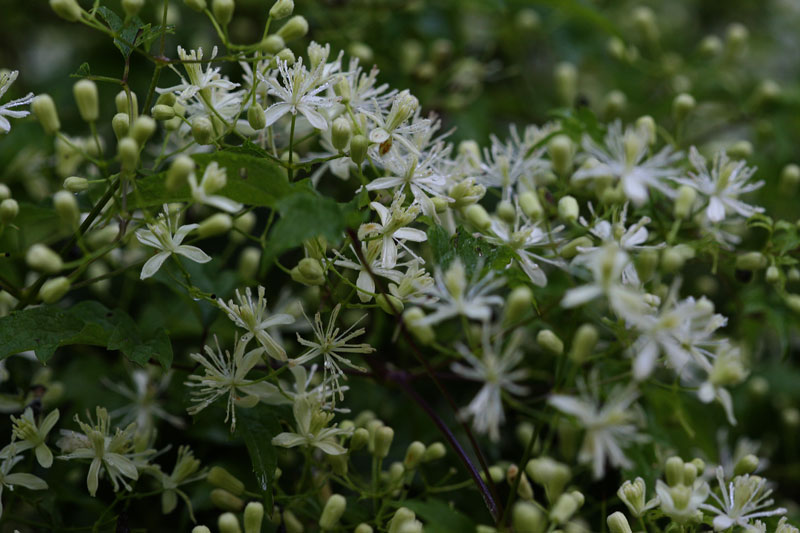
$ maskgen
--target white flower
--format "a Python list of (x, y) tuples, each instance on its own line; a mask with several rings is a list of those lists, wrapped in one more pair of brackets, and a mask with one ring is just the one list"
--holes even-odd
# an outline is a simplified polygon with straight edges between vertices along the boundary
[(220, 397), (227, 394), (225, 423), (231, 420), (231, 432), (235, 430), (236, 418), (235, 403), (244, 399), (239, 392), (246, 396), (254, 396), (249, 389), (259, 384), (246, 379), (247, 374), (261, 360), (264, 349), (260, 347), (245, 353), (246, 344), (242, 339), (236, 338), (233, 355), (227, 350), (223, 353), (215, 336), (217, 347), (216, 352), (210, 346), (205, 346), (206, 357), (199, 353), (189, 354), (192, 359), (203, 366), (205, 370), (204, 375), (190, 375), (185, 385), (195, 388), (191, 393), (191, 399), (194, 404), (187, 409), (188, 414), (195, 415), (201, 411)]
[(368, 73), (362, 70), (357, 58), (351, 58), (348, 71), (342, 73), (342, 80), (338, 84), (347, 84), (346, 97), (343, 103), (348, 104), (354, 112), (368, 111), (377, 112), (390, 106), (397, 94), (397, 90), (389, 90), (389, 84), (376, 85), (379, 69), (374, 65)]
[(284, 348), (267, 332), (271, 328), (280, 325), (292, 324), (295, 320), (294, 316), (284, 313), (276, 313), (269, 316), (267, 308), (267, 301), (265, 297), (265, 290), (264, 286), (258, 286), (258, 300), (254, 301), (249, 287), (246, 288), (244, 298), (237, 288), (235, 293), (238, 304), (230, 299), (227, 304), (221, 299), (217, 300), (218, 305), (225, 311), (230, 320), (239, 327), (248, 331), (242, 336), (241, 341), (245, 346), (253, 337), (257, 340), (270, 356), (280, 361), (286, 361), (287, 357)]
[(577, 383), (582, 394), (580, 398), (558, 394), (550, 396), (549, 403), (561, 412), (576, 417), (579, 423), (586, 431), (578, 457), (581, 463), (591, 463), (594, 476), (597, 480), (604, 476), (606, 460), (614, 467), (629, 468), (633, 464), (625, 455), (623, 448), (634, 442), (641, 442), (647, 438), (638, 433), (639, 413), (635, 408), (635, 402), (639, 393), (632, 387), (623, 388), (618, 386), (611, 390), (605, 402), (601, 403), (599, 396), (599, 388), (594, 382), (590, 390), (582, 380)]
[(452, 317), (461, 315), (474, 320), (486, 321), (491, 318), (492, 307), (502, 305), (505, 301), (498, 295), (488, 294), (505, 283), (502, 279), (494, 279), (493, 273), (489, 272), (484, 277), (480, 277), (481, 265), (476, 265), (471, 282), (467, 281), (464, 267), (459, 259), (455, 259), (446, 272), (436, 271), (435, 276), (435, 284), (426, 291), (427, 296), (435, 299), (420, 301), (422, 305), (435, 308), (434, 312), (421, 319), (418, 323), (422, 325), (428, 325), (435, 324)]
[(145, 369), (134, 369), (130, 376), (134, 386), (133, 389), (125, 385), (109, 381), (105, 378), (101, 378), (101, 382), (109, 388), (129, 400), (129, 404), (116, 410), (111, 413), (112, 418), (123, 413), (121, 423), (136, 422), (138, 432), (148, 433), (154, 426), (154, 418), (160, 418), (178, 429), (184, 428), (185, 424), (182, 419), (167, 412), (159, 403), (159, 399), (167, 390), (172, 376), (172, 372), (167, 372), (159, 379), (154, 375), (156, 371)]
[[(25, 457), (18, 455), (4, 459), (0, 465), (0, 497), (4, 488), (7, 488), (12, 491), (17, 487), (24, 487), (33, 490), (45, 490), (49, 487), (46, 482), (40, 478), (32, 474), (26, 473), (10, 473), (11, 469)], [(0, 502), (0, 516), (2, 516), (3, 508), (1, 499)]]
[(336, 424), (327, 427), (335, 414), (323, 411), (319, 403), (309, 398), (302, 398), (294, 402), (293, 411), (296, 422), (296, 432), (284, 432), (273, 438), (271, 442), (274, 445), (290, 448), (303, 445), (317, 448), (329, 455), (341, 455), (348, 451), (336, 441), (338, 436), (348, 436), (352, 433), (352, 429), (339, 429)]
[(698, 520), (703, 514), (698, 510), (708, 498), (710, 491), (708, 483), (700, 479), (695, 479), (691, 485), (680, 483), (670, 486), (659, 478), (656, 482), (656, 490), (661, 510), (672, 519), (680, 523)]
[(321, 355), (323, 356), (323, 381), (327, 382), (328, 372), (332, 377), (333, 390), (338, 393), (340, 400), (343, 400), (343, 393), (338, 381), (339, 376), (347, 379), (338, 364), (342, 364), (363, 372), (367, 370), (358, 366), (342, 354), (366, 354), (374, 352), (374, 348), (365, 343), (355, 344), (348, 342), (364, 334), (365, 328), (355, 329), (360, 319), (351, 325), (348, 329), (341, 333), (336, 323), (342, 305), (337, 304), (332, 311), (326, 328), (323, 327), (320, 313), (316, 313), (312, 326), (315, 339), (311, 341), (305, 339), (297, 333), (297, 342), (309, 349), (297, 358), (290, 361), (290, 366), (300, 365), (312, 360)]
[(695, 147), (690, 147), (689, 159), (696, 172), (689, 172), (689, 178), (676, 177), (671, 179), (679, 183), (693, 187), (706, 196), (709, 202), (706, 211), (706, 217), (711, 223), (723, 221), (728, 213), (735, 213), (743, 217), (749, 217), (756, 213), (764, 212), (764, 208), (749, 205), (739, 200), (738, 196), (757, 190), (766, 183), (762, 180), (752, 183), (748, 183), (756, 169), (747, 167), (745, 161), (731, 161), (724, 151), (718, 152), (714, 158), (712, 168), (708, 169), (706, 159), (699, 153)]
[[(339, 259), (335, 260), (334, 265), (359, 271), (356, 282), (356, 286), (358, 290), (358, 296), (361, 302), (365, 303), (371, 300), (375, 294), (375, 284), (372, 275), (384, 277), (399, 283), (403, 275), (398, 271), (394, 269), (401, 265), (396, 264), (392, 269), (383, 268), (379, 256), (381, 249), (381, 245), (380, 241), (375, 240), (361, 243), (362, 256), (357, 255), (351, 244), (351, 249), (357, 257), (358, 263), (347, 259), (338, 252), (334, 252)], [(398, 252), (398, 258), (402, 256), (404, 252), (402, 250)], [(362, 264), (361, 257), (363, 257), (367, 264)]]
[(139, 241), (144, 244), (160, 250), (143, 265), (140, 278), (145, 279), (154, 275), (160, 268), (165, 260), (172, 254), (178, 254), (198, 263), (206, 263), (212, 259), (200, 249), (194, 246), (180, 244), (190, 232), (197, 228), (197, 224), (182, 225), (175, 232), (168, 207), (164, 205), (164, 213), (160, 214), (156, 223), (147, 225), (147, 229), (138, 230), (135, 235)]
[(728, 529), (735, 525), (747, 527), (751, 519), (784, 514), (788, 511), (784, 508), (765, 510), (775, 503), (770, 497), (772, 490), (766, 487), (767, 480), (762, 477), (748, 474), (741, 476), (737, 476), (726, 485), (722, 468), (718, 467), (716, 472), (722, 499), (712, 492), (712, 496), (720, 507), (704, 504), (702, 508), (717, 515), (713, 521), (715, 531), (720, 531)]
[(592, 178), (614, 177), (620, 181), (625, 195), (639, 207), (648, 199), (648, 186), (657, 189), (670, 197), (674, 192), (663, 182), (667, 178), (672, 178), (676, 171), (672, 165), (682, 157), (680, 153), (667, 146), (650, 158), (646, 157), (648, 152), (647, 133), (629, 125), (623, 134), (621, 121), (616, 121), (610, 125), (604, 138), (605, 147), (601, 147), (587, 135), (583, 138), (582, 145), (585, 151), (596, 160), (596, 164), (583, 167), (573, 174), (572, 179), (577, 180)]
[(401, 207), (405, 200), (405, 195), (397, 191), (389, 208), (378, 202), (371, 202), (369, 206), (379, 214), (380, 223), (364, 223), (359, 229), (359, 239), (363, 240), (367, 237), (380, 238), (381, 248), (379, 253), (381, 260), (381, 268), (390, 269), (396, 267), (399, 246), (406, 250), (410, 255), (419, 261), (424, 262), (406, 246), (404, 241), (423, 242), (427, 240), (427, 234), (422, 230), (406, 227), (415, 220), (420, 210), (415, 204), (406, 208)]
[(549, 133), (549, 127), (541, 129), (534, 127), (528, 127), (525, 131), (525, 138), (521, 139), (515, 126), (510, 127), (510, 137), (504, 144), (495, 135), (490, 136), (491, 148), (484, 148), (483, 155), (484, 162), (479, 163), (482, 173), (479, 177), (479, 181), (486, 186), (501, 187), (503, 199), (509, 199), (513, 188), (521, 182), (528, 188), (535, 187), (536, 183), (535, 176), (540, 175), (550, 169), (550, 163), (541, 157), (544, 153), (545, 147), (534, 149), (539, 140)]
[(27, 407), (20, 418), (11, 416), (14, 437), (19, 440), (13, 442), (0, 451), (0, 457), (8, 458), (16, 454), (29, 449), (33, 449), (38, 462), (43, 468), (49, 468), (53, 461), (53, 455), (46, 442), (49, 433), (58, 421), (60, 415), (58, 408), (52, 411), (37, 424), (31, 408)]
[(529, 389), (517, 383), (528, 376), (527, 368), (516, 368), (523, 359), (523, 352), (518, 348), (522, 339), (519, 334), (515, 334), (503, 349), (503, 340), (501, 332), (497, 332), (494, 343), (490, 342), (490, 328), (488, 323), (484, 323), (482, 337), (482, 351), (479, 358), (463, 345), (459, 345), (458, 350), (470, 366), (454, 363), (450, 366), (453, 372), (467, 379), (483, 383), (483, 386), (468, 406), (461, 410), (460, 415), (473, 418), (473, 426), (477, 432), (483, 434), (488, 433), (491, 440), (497, 442), (500, 438), (499, 427), (505, 420), (501, 395), (504, 390), (511, 394), (521, 396), (528, 393)]
[(173, 511), (177, 505), (177, 499), (179, 495), (186, 503), (189, 511), (190, 517), (194, 520), (191, 502), (187, 494), (178, 488), (179, 486), (203, 479), (206, 475), (205, 471), (198, 472), (201, 463), (194, 455), (191, 449), (187, 446), (180, 446), (178, 449), (176, 462), (171, 474), (168, 475), (159, 469), (155, 470), (157, 476), (160, 480), (164, 491), (161, 498), (162, 506), (162, 513), (167, 514)]
[(269, 85), (269, 94), (276, 96), (280, 101), (270, 106), (266, 111), (266, 126), (270, 126), (287, 113), (294, 115), (301, 113), (315, 129), (326, 130), (328, 126), (326, 117), (319, 113), (318, 109), (332, 106), (335, 100), (330, 97), (317, 95), (330, 86), (330, 82), (322, 79), (325, 62), (320, 62), (312, 71), (306, 70), (301, 57), (289, 68), (287, 61), (278, 61), (279, 72), (282, 79), (282, 83), (275, 78), (264, 78), (260, 72), (256, 74)]
[(180, 100), (186, 101), (198, 95), (201, 101), (207, 106), (211, 105), (209, 98), (211, 92), (216, 89), (225, 92), (229, 91), (239, 86), (220, 75), (220, 68), (211, 66), (210, 62), (217, 55), (217, 46), (213, 48), (208, 67), (204, 72), (201, 63), (203, 56), (202, 48), (188, 52), (178, 45), (177, 52), (189, 78), (188, 82), (173, 66), (173, 70), (181, 77), (181, 83), (172, 87), (156, 89), (160, 93), (176, 93)]
[(206, 166), (203, 176), (198, 184), (196, 176), (194, 172), (190, 173), (188, 179), (193, 200), (198, 203), (209, 205), (230, 213), (235, 213), (242, 209), (242, 204), (225, 197), (213, 194), (225, 186), (227, 177), (225, 168), (220, 166), (215, 162), (211, 162)]
[[(30, 112), (26, 110), (12, 110), (13, 107), (25, 105), (29, 105), (32, 101), (34, 97), (33, 93), (29, 93), (24, 97), (10, 101), (0, 106), (0, 133), (8, 133), (11, 126), (9, 120), (4, 117), (21, 118), (28, 116)], [(0, 97), (1, 99), (19, 75), (17, 70), (0, 75)]]
[(362, 113), (368, 117), (375, 125), (369, 133), (369, 141), (379, 146), (379, 155), (385, 155), (391, 151), (396, 141), (412, 154), (419, 155), (419, 150), (417, 145), (406, 138), (431, 127), (431, 121), (427, 119), (420, 119), (417, 115), (419, 104), (419, 100), (406, 89), (395, 95), (390, 110), (386, 116), (377, 101), (374, 107), (379, 108), (372, 112), (362, 109)]

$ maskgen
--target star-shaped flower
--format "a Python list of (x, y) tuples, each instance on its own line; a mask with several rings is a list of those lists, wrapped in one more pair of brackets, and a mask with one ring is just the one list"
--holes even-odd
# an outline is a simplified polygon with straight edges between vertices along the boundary
[[(19, 106), (28, 105), (32, 102), (34, 96), (32, 92), (23, 97), (10, 101), (0, 106), (0, 133), (8, 133), (11, 126), (9, 120), (4, 117), (21, 118), (27, 116), (30, 112), (26, 110), (14, 110), (11, 108)], [(0, 75), (0, 97), (1, 99), (19, 75), (17, 70)]]
[(175, 224), (170, 216), (168, 207), (164, 205), (164, 211), (155, 223), (147, 225), (147, 229), (138, 230), (135, 235), (139, 241), (144, 244), (160, 250), (143, 265), (140, 278), (145, 279), (154, 275), (160, 268), (165, 260), (172, 254), (178, 254), (198, 263), (206, 263), (212, 259), (200, 249), (194, 246), (181, 244), (188, 234), (198, 226), (198, 224), (181, 225), (175, 232), (174, 228)]

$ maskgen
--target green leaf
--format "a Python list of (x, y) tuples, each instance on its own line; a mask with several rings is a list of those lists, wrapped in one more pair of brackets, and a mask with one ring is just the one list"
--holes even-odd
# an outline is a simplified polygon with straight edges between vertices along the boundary
[(281, 432), (280, 424), (271, 408), (262, 404), (250, 409), (238, 409), (237, 416), (236, 434), (243, 439), (247, 448), (251, 461), (253, 472), (263, 494), (265, 508), (272, 508), (272, 489), (277, 461), (276, 451), (272, 443), (272, 438)]
[(473, 236), (462, 227), (458, 228), (454, 236), (450, 236), (442, 226), (433, 226), (427, 231), (428, 241), (432, 248), (435, 261), (442, 269), (447, 269), (454, 258), (459, 258), (464, 266), (467, 275), (471, 276), (479, 264), (484, 269), (501, 270), (513, 259), (513, 251), (507, 247), (497, 247)]
[(146, 339), (142, 336), (131, 317), (121, 310), (112, 311), (96, 301), (84, 301), (68, 309), (53, 305), (45, 305), (14, 312), (0, 319), (0, 360), (14, 354), (32, 349), (40, 361), (45, 364), (59, 347), (78, 344), (101, 346), (122, 351), (124, 355), (133, 361), (144, 365), (151, 357), (168, 369), (172, 361), (172, 351), (169, 339), (162, 328), (152, 338)]
[(468, 517), (462, 513), (449, 507), (445, 502), (438, 500), (432, 499), (427, 501), (415, 500), (406, 500), (398, 504), (410, 509), (424, 521), (424, 528), (426, 533), (461, 533), (475, 530), (476, 524)]
[(130, 45), (135, 43), (139, 31), (144, 25), (140, 18), (135, 16), (127, 21), (123, 21), (116, 13), (104, 6), (97, 8), (97, 13), (105, 20), (114, 33), (117, 38), (114, 39), (114, 44), (126, 58), (131, 54), (132, 48)]

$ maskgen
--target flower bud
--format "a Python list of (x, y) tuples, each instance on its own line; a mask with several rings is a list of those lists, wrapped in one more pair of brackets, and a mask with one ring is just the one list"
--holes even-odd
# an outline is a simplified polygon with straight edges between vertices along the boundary
[(287, 533), (304, 533), (304, 526), (294, 514), (291, 510), (286, 510), (283, 514), (283, 520), (285, 528)]
[(244, 529), (245, 533), (260, 533), (262, 528), (262, 523), (264, 515), (264, 509), (262, 504), (258, 502), (249, 502), (245, 508), (244, 513)]
[(781, 170), (780, 179), (781, 190), (786, 193), (793, 193), (795, 192), (800, 181), (800, 167), (796, 164), (788, 164)]
[(545, 530), (546, 524), (546, 520), (539, 508), (530, 502), (520, 501), (514, 504), (512, 512), (512, 523), (515, 531), (530, 533), (541, 533)]
[(463, 208), (479, 201), (484, 195), (486, 191), (485, 187), (476, 183), (475, 178), (466, 178), (450, 188), (448, 195), (455, 200), (451, 206), (455, 208)]
[(733, 23), (728, 26), (726, 33), (726, 46), (729, 53), (733, 56), (741, 54), (747, 45), (749, 37), (749, 31), (743, 24), (737, 23)]
[(217, 488), (211, 491), (210, 497), (213, 504), (218, 508), (225, 511), (237, 512), (241, 511), (244, 506), (244, 501), (240, 498), (223, 489)]
[(368, 430), (362, 427), (355, 430), (350, 440), (350, 447), (349, 445), (351, 451), (357, 451), (361, 449), (366, 446), (369, 440), (369, 434)]
[(247, 117), (250, 127), (257, 131), (262, 129), (266, 127), (266, 118), (264, 110), (262, 106), (257, 103), (253, 103), (249, 108), (247, 113)]
[(767, 270), (765, 274), (765, 280), (767, 283), (774, 284), (779, 282), (781, 277), (781, 273), (779, 268), (773, 265), (771, 265)]
[(554, 80), (557, 98), (560, 104), (569, 107), (573, 106), (577, 95), (577, 84), (578, 72), (574, 65), (567, 62), (563, 62), (556, 65), (554, 72)]
[(404, 306), (403, 301), (391, 294), (378, 294), (375, 298), (376, 304), (386, 313), (390, 315), (400, 314), (403, 312)]
[(259, 49), (264, 53), (269, 54), (276, 54), (280, 51), (284, 49), (286, 45), (284, 41), (280, 36), (274, 34), (270, 35), (263, 39), (259, 45)]
[(472, 204), (465, 208), (464, 214), (468, 222), (480, 231), (487, 231), (491, 226), (491, 219), (485, 209), (479, 204)]
[(60, 256), (55, 252), (46, 246), (38, 243), (31, 246), (26, 253), (26, 262), (28, 266), (34, 269), (45, 273), (52, 274), (59, 272), (63, 266), (63, 262)]
[(372, 527), (365, 523), (361, 523), (355, 528), (354, 533), (373, 533), (373, 529)]
[(185, 4), (190, 8), (198, 12), (203, 12), (207, 7), (206, 0), (184, 0)]
[(93, 122), (97, 120), (99, 116), (99, 112), (98, 91), (95, 82), (88, 79), (83, 79), (73, 84), (73, 93), (81, 118), (86, 122)]
[(543, 214), (543, 210), (537, 194), (532, 191), (524, 191), (519, 197), (520, 207), (524, 214), (533, 220), (539, 219)]
[(50, 6), (58, 16), (70, 22), (75, 22), (80, 19), (82, 11), (76, 0), (50, 0)]
[(58, 301), (69, 291), (71, 284), (68, 278), (63, 276), (58, 277), (47, 280), (41, 287), (38, 294), (40, 298), (44, 303), (51, 304)]
[(214, 129), (213, 124), (209, 118), (202, 116), (193, 118), (191, 124), (191, 128), (193, 137), (198, 144), (203, 145), (207, 145), (212, 144), (214, 137)]
[(197, 526), (196, 526), (192, 529), (192, 533), (211, 533), (210, 529), (206, 526), (201, 525)]
[(11, 198), (7, 198), (0, 202), (0, 223), (5, 224), (9, 223), (15, 219), (19, 211), (19, 206), (17, 201)]
[(130, 136), (137, 142), (140, 147), (144, 146), (145, 144), (154, 133), (156, 131), (157, 125), (154, 119), (146, 115), (142, 115), (134, 120), (130, 132)]
[(548, 457), (542, 457), (528, 461), (526, 468), (526, 473), (537, 483), (544, 487), (549, 501), (554, 502), (562, 493), (564, 488), (570, 479), (571, 475), (569, 467)]
[(11, 198), (11, 191), (9, 187), (7, 185), (0, 183), (0, 200), (4, 200), (10, 198)]
[(743, 159), (747, 159), (752, 156), (753, 152), (753, 147), (751, 142), (745, 140), (741, 140), (736, 142), (727, 149), (727, 153), (731, 158), (739, 160)]
[(122, 89), (115, 97), (115, 105), (118, 113), (132, 114), (131, 119), (134, 119), (138, 117), (138, 99), (135, 92), (130, 91), (130, 102), (127, 94), (129, 93)]
[(332, 471), (337, 475), (345, 477), (348, 471), (348, 459), (347, 454), (340, 454), (338, 455), (326, 455), (326, 459), (328, 463), (331, 467)]
[(560, 134), (555, 136), (549, 141), (547, 146), (553, 170), (558, 174), (563, 176), (569, 174), (572, 168), (573, 162), (574, 144), (568, 136)]
[(381, 426), (375, 431), (373, 455), (378, 458), (381, 459), (385, 458), (388, 454), (392, 442), (394, 437), (394, 432), (392, 428), (387, 426)]
[(531, 289), (524, 285), (521, 285), (512, 290), (506, 300), (505, 313), (505, 319), (507, 323), (517, 321), (531, 309), (533, 300), (533, 295)]
[(366, 158), (367, 151), (369, 144), (369, 140), (364, 135), (357, 134), (350, 140), (350, 158), (355, 164), (360, 166)]
[(226, 233), (231, 229), (233, 223), (230, 215), (226, 213), (215, 213), (200, 223), (196, 231), (197, 235), (201, 238), (205, 238)]
[(428, 462), (438, 460), (442, 458), (446, 455), (446, 449), (444, 445), (440, 442), (434, 442), (427, 447), (423, 456), (423, 462)]
[(698, 47), (699, 52), (703, 55), (708, 57), (712, 57), (716, 56), (721, 52), (722, 48), (722, 42), (716, 35), (710, 35), (703, 38), (700, 43)]
[(331, 141), (334, 148), (341, 152), (345, 149), (350, 141), (352, 130), (350, 121), (344, 117), (340, 117), (333, 121), (331, 133)]
[(294, 4), (293, 0), (277, 0), (270, 9), (269, 14), (270, 17), (275, 20), (280, 20), (285, 18), (291, 15), (294, 9)]
[(563, 342), (552, 330), (546, 329), (539, 331), (536, 338), (537, 343), (548, 352), (555, 355), (562, 355), (564, 348)]
[(406, 453), (403, 464), (407, 470), (411, 470), (415, 469), (422, 459), (426, 449), (425, 445), (419, 441), (414, 441), (409, 446)]
[(561, 219), (570, 222), (574, 222), (578, 219), (579, 213), (579, 207), (576, 199), (571, 196), (563, 196), (558, 203), (558, 214)]
[(171, 119), (176, 116), (174, 107), (168, 105), (160, 104), (156, 104), (151, 110), (152, 115), (155, 120), (160, 121), (166, 121)]
[(238, 520), (234, 514), (229, 512), (227, 512), (220, 515), (218, 519), (218, 528), (221, 533), (241, 533), (240, 526)]
[(54, 194), (53, 199), (55, 209), (61, 221), (65, 226), (74, 227), (78, 222), (80, 215), (80, 211), (76, 200), (73, 194), (65, 190), (61, 190)]
[(592, 354), (598, 339), (598, 331), (592, 324), (586, 323), (578, 327), (573, 337), (571, 349), (568, 356), (577, 364), (581, 364)]
[(435, 340), (435, 333), (430, 325), (426, 324), (421, 324), (419, 321), (425, 317), (424, 311), (418, 307), (411, 307), (403, 312), (403, 320), (405, 325), (408, 330), (414, 337), (417, 341), (424, 345), (428, 345)]
[(534, 497), (533, 489), (527, 476), (522, 472), (519, 482), (517, 486), (517, 493), (520, 499), (526, 501), (532, 501)]
[(63, 183), (64, 188), (68, 191), (73, 193), (77, 193), (82, 192), (88, 189), (88, 180), (85, 178), (74, 176), (72, 176), (65, 179)]
[(638, 6), (633, 11), (633, 23), (646, 41), (653, 42), (657, 41), (659, 37), (659, 31), (656, 22), (655, 14), (653, 12), (649, 7), (643, 6)]
[(573, 240), (568, 243), (560, 250), (560, 254), (563, 258), (567, 259), (571, 259), (579, 254), (578, 248), (589, 247), (593, 246), (592, 241), (588, 237), (582, 236)]
[(86, 237), (86, 241), (90, 249), (95, 250), (107, 245), (114, 241), (119, 233), (119, 225), (115, 223), (111, 223), (101, 228), (93, 230), (88, 233)]
[(296, 59), (294, 54), (290, 48), (284, 48), (275, 56), (277, 60), (284, 62), (289, 66), (293, 65)]
[(123, 137), (118, 143), (118, 154), (121, 164), (122, 170), (129, 172), (134, 171), (137, 167), (139, 163), (139, 153), (140, 147), (136, 140), (130, 137)]
[(681, 121), (696, 107), (696, 100), (689, 94), (685, 93), (681, 93), (674, 98), (672, 105), (673, 116), (677, 121)]
[(513, 224), (516, 217), (516, 210), (513, 204), (508, 200), (501, 200), (498, 204), (496, 208), (496, 215), (504, 222), (508, 224)]
[(800, 410), (794, 407), (787, 407), (781, 411), (781, 417), (784, 424), (790, 428), (794, 428), (800, 425)]
[(405, 507), (400, 507), (395, 512), (392, 518), (389, 522), (388, 529), (388, 533), (398, 533), (403, 525), (407, 523), (412, 522), (416, 519), (415, 513), (411, 510)]
[(117, 113), (112, 119), (112, 128), (116, 136), (117, 140), (119, 140), (127, 136), (130, 128), (130, 118), (128, 114), (124, 113)]
[(693, 206), (697, 196), (695, 188), (687, 185), (681, 185), (678, 190), (678, 192), (674, 206), (674, 217), (681, 219), (686, 219), (691, 214)]
[(628, 522), (626, 518), (623, 513), (619, 512), (615, 512), (607, 517), (607, 522), (609, 529), (609, 533), (631, 533), (632, 531)]
[(646, 136), (648, 145), (652, 145), (657, 141), (656, 130), (656, 125), (652, 116), (648, 115), (643, 116), (638, 118), (635, 124), (637, 129)]
[(800, 313), (800, 295), (791, 293), (790, 293), (785, 296), (785, 303), (792, 311), (796, 313)]
[(628, 508), (634, 517), (640, 517), (645, 510), (646, 486), (644, 481), (641, 477), (637, 477), (633, 482), (626, 480), (618, 490), (617, 494), (620, 499)]
[(137, 15), (140, 11), (144, 4), (144, 0), (122, 0), (122, 6), (125, 13), (127, 17), (133, 17)]
[(682, 268), (687, 259), (693, 258), (694, 251), (687, 246), (677, 245), (663, 250), (661, 258), (661, 267), (668, 273), (676, 272)]
[(683, 483), (684, 461), (679, 457), (674, 456), (669, 458), (668, 458), (665, 464), (665, 477), (668, 485), (672, 487)]
[(214, 466), (210, 470), (207, 477), (207, 481), (216, 487), (224, 489), (237, 496), (241, 496), (243, 494), (245, 487), (243, 483), (223, 468), (218, 466)]
[(751, 251), (737, 256), (736, 261), (736, 268), (742, 270), (754, 271), (762, 269), (766, 267), (768, 263), (767, 258), (762, 253), (755, 251)]
[(342, 496), (338, 494), (333, 494), (327, 500), (323, 509), (319, 522), (319, 526), (324, 531), (334, 530), (338, 525), (340, 519), (346, 508), (346, 499)]
[(561, 524), (566, 523), (574, 514), (583, 503), (583, 495), (576, 491), (573, 492), (562, 494), (557, 500), (550, 511), (549, 517), (551, 521)]
[(758, 457), (752, 454), (748, 454), (741, 458), (736, 464), (734, 468), (734, 476), (739, 476), (754, 473), (758, 466), (759, 462)]
[(174, 159), (167, 172), (165, 184), (167, 190), (174, 191), (178, 189), (182, 186), (187, 183), (189, 175), (195, 170), (195, 163), (189, 156), (181, 154)]
[(324, 284), (325, 280), (324, 270), (319, 260), (312, 258), (304, 258), (291, 271), (291, 276), (293, 280), (306, 285), (312, 286), (316, 286)]
[(233, 228), (239, 231), (232, 234), (231, 237), (234, 241), (239, 242), (243, 241), (244, 237), (240, 234), (244, 234), (246, 235), (250, 233), (256, 224), (257, 218), (253, 211), (248, 211), (236, 217), (233, 221)]
[(303, 16), (297, 15), (289, 19), (276, 33), (279, 36), (287, 42), (304, 37), (308, 31), (308, 24), (306, 20)]
[(235, 7), (234, 0), (212, 0), (212, 10), (214, 17), (221, 26), (224, 27), (228, 25), (232, 19)]
[(613, 90), (607, 94), (603, 102), (603, 113), (606, 118), (609, 118), (619, 116), (624, 110), (627, 105), (627, 98), (625, 94), (618, 90)]
[(38, 120), (47, 134), (54, 134), (60, 130), (60, 123), (54, 100), (47, 94), (40, 94), (33, 99), (31, 105), (31, 110)]

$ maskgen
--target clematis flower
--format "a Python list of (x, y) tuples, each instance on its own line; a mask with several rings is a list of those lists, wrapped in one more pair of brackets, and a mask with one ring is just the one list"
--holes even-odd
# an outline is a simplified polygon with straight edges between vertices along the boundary
[(292, 324), (295, 320), (294, 316), (283, 313), (278, 313), (268, 316), (266, 295), (264, 286), (258, 286), (258, 299), (254, 301), (249, 287), (245, 289), (244, 297), (237, 289), (235, 294), (239, 303), (237, 304), (231, 299), (227, 304), (221, 299), (217, 300), (218, 305), (224, 310), (231, 321), (239, 327), (248, 331), (241, 338), (242, 343), (246, 345), (252, 338), (256, 339), (271, 357), (284, 362), (287, 358), (284, 348), (267, 332), (271, 328), (280, 325)]
[(53, 455), (46, 443), (47, 436), (57, 422), (60, 416), (58, 409), (52, 411), (37, 425), (32, 408), (27, 407), (20, 418), (12, 416), (13, 430), (14, 437), (19, 440), (13, 442), (0, 451), (0, 457), (8, 458), (12, 455), (29, 449), (33, 449), (38, 462), (43, 468), (49, 468), (53, 461)]
[(155, 223), (147, 225), (147, 229), (138, 230), (135, 235), (141, 243), (160, 250), (144, 264), (139, 279), (146, 279), (154, 275), (160, 268), (165, 260), (172, 254), (178, 254), (198, 263), (206, 263), (212, 259), (200, 249), (194, 246), (180, 244), (190, 232), (196, 228), (198, 224), (181, 225), (176, 231), (167, 206), (165, 204), (164, 211)]
[[(9, 473), (14, 466), (25, 458), (21, 455), (17, 455), (4, 459), (0, 465), (0, 497), (4, 488), (7, 488), (12, 491), (17, 487), (24, 487), (33, 490), (44, 490), (48, 489), (47, 483), (40, 478), (32, 474), (26, 473)], [(2, 516), (3, 508), (1, 499), (0, 502), (0, 516)]]
[(289, 68), (287, 61), (278, 61), (278, 70), (283, 81), (279, 82), (276, 77), (264, 78), (259, 71), (256, 75), (270, 86), (268, 93), (276, 97), (279, 101), (269, 107), (265, 112), (266, 120), (266, 126), (270, 126), (283, 116), (289, 113), (293, 115), (302, 114), (315, 129), (324, 130), (328, 129), (327, 119), (319, 112), (319, 108), (326, 108), (332, 106), (336, 100), (327, 96), (319, 96), (319, 94), (329, 88), (330, 82), (323, 79), (324, 62), (320, 62), (316, 67), (309, 71), (303, 64), (301, 57)]
[[(34, 97), (33, 93), (29, 93), (24, 97), (10, 101), (0, 106), (0, 133), (8, 133), (11, 126), (9, 120), (5, 117), (18, 118), (23, 118), (31, 113), (26, 110), (12, 110), (13, 107), (28, 105), (32, 102)], [(0, 75), (0, 97), (1, 99), (10, 87), (18, 77), (18, 72), (16, 70)]]
[(283, 432), (272, 439), (272, 445), (289, 448), (300, 446), (314, 447), (329, 455), (340, 455), (346, 453), (346, 449), (336, 440), (338, 436), (348, 436), (352, 433), (352, 429), (346, 429), (338, 428), (336, 424), (328, 426), (335, 414), (321, 410), (319, 403), (309, 398), (295, 400), (293, 411), (296, 422), (296, 432)]
[(208, 205), (229, 213), (235, 213), (242, 209), (242, 204), (223, 196), (213, 194), (225, 186), (226, 182), (226, 169), (221, 167), (215, 162), (211, 162), (207, 166), (199, 183), (194, 172), (189, 174), (188, 179), (193, 200), (198, 203)]
[(702, 504), (702, 508), (717, 515), (713, 521), (714, 531), (721, 531), (726, 530), (736, 525), (746, 528), (752, 519), (785, 514), (788, 511), (784, 508), (767, 509), (774, 504), (774, 500), (770, 498), (772, 490), (766, 487), (767, 480), (759, 476), (748, 474), (734, 477), (729, 483), (725, 483), (724, 470), (718, 466), (716, 475), (722, 497), (712, 493), (712, 497), (718, 505)]

